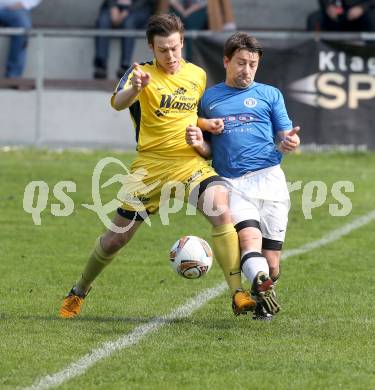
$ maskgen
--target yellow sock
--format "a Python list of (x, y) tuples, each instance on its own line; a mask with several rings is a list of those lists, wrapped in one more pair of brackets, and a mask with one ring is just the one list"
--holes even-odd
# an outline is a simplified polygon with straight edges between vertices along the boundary
[(212, 240), (215, 257), (222, 269), (227, 282), (233, 294), (236, 290), (242, 288), (240, 265), (240, 254), (239, 243), (237, 233), (232, 224), (225, 224), (223, 225), (213, 227), (212, 232)]
[(76, 286), (83, 291), (87, 292), (92, 283), (96, 278), (102, 271), (112, 260), (117, 253), (109, 255), (104, 252), (101, 246), (100, 241), (101, 237), (98, 237), (95, 243), (94, 249), (85, 267), (81, 277)]

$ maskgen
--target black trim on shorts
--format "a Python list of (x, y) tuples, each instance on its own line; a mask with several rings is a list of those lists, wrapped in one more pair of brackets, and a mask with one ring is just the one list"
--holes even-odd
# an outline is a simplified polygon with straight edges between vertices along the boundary
[(241, 259), (240, 265), (240, 269), (242, 270), (243, 264), (249, 259), (253, 257), (263, 257), (263, 255), (261, 253), (257, 252), (248, 252), (250, 253), (246, 253)]
[(221, 182), (219, 183), (226, 187), (227, 187), (227, 183), (221, 176), (215, 175), (216, 176), (212, 176), (205, 179), (192, 189), (191, 193), (193, 193), (194, 190), (195, 192), (197, 188), (199, 188), (198, 195), (198, 200), (200, 197), (203, 193), (208, 187), (211, 183), (216, 182)]
[(279, 241), (270, 239), (263, 237), (262, 242), (262, 249), (271, 250), (281, 251), (283, 245), (283, 241)]
[[(117, 212), (120, 216), (125, 218), (129, 220), (143, 221), (144, 219), (138, 212), (134, 211), (125, 210), (121, 208), (119, 208), (118, 207)], [(147, 214), (150, 214), (147, 212), (146, 210)]]
[(252, 220), (245, 220), (238, 223), (234, 226), (237, 232), (237, 233), (243, 229), (250, 227), (259, 229), (260, 230), (261, 230), (259, 221), (251, 219)]

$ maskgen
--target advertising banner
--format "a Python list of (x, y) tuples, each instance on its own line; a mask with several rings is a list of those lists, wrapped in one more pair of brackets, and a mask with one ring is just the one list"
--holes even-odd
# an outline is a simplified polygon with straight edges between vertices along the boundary
[[(375, 43), (326, 41), (310, 39), (259, 39), (264, 49), (264, 53), (257, 72), (256, 81), (278, 87), (283, 93), (289, 115), (294, 125), (302, 126), (301, 137), (306, 149), (331, 149), (354, 150), (375, 149)], [(208, 72), (208, 85), (223, 81), (225, 77), (222, 58), (224, 39), (204, 37), (196, 40), (194, 47), (194, 61)]]

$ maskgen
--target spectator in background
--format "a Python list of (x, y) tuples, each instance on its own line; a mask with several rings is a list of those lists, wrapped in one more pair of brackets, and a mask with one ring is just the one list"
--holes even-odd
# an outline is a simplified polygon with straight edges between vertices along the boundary
[(325, 31), (375, 31), (375, 0), (319, 0), (320, 10), (310, 14), (307, 20), (307, 30), (314, 31), (320, 30)]
[[(98, 19), (96, 25), (97, 29), (110, 29), (114, 28), (131, 30), (145, 28), (149, 17), (155, 12), (155, 0), (104, 0), (99, 12)], [(107, 63), (109, 55), (109, 37), (101, 36), (97, 36), (95, 40), (94, 78), (101, 79), (107, 77)], [(120, 79), (129, 67), (130, 67), (135, 43), (135, 38), (125, 37), (121, 39), (121, 51), (120, 64), (117, 75)]]
[[(207, 29), (208, 25), (207, 6), (207, 0), (169, 0), (170, 11), (178, 15), (182, 20), (186, 30), (202, 30)], [(185, 38), (185, 57), (188, 61), (192, 60), (192, 38)]]
[[(0, 26), (15, 28), (21, 28), (30, 29), (32, 26), (32, 21), (30, 13), (30, 10), (38, 5), (42, 0), (0, 0)], [(9, 50), (7, 60), (5, 76), (7, 78), (18, 78), (22, 76), (25, 67), (26, 61), (27, 37), (26, 35), (12, 35), (10, 41)]]
[(231, 0), (208, 0), (208, 11), (209, 25), (209, 29), (215, 31), (235, 31), (237, 27), (236, 25), (235, 18), (233, 11), (232, 4)]

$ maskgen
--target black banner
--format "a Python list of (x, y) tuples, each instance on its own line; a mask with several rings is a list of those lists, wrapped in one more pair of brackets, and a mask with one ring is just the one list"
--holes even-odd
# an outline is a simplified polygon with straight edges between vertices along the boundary
[[(319, 149), (336, 147), (340, 149), (375, 149), (375, 45), (363, 42), (349, 42), (285, 39), (260, 39), (264, 51), (255, 80), (278, 87), (283, 93), (289, 115), (295, 125), (302, 126), (301, 137), (306, 148), (315, 148)], [(209, 86), (225, 79), (223, 64), (223, 39), (217, 38), (200, 38), (195, 41), (194, 50), (194, 62), (203, 67), (207, 72)]]

